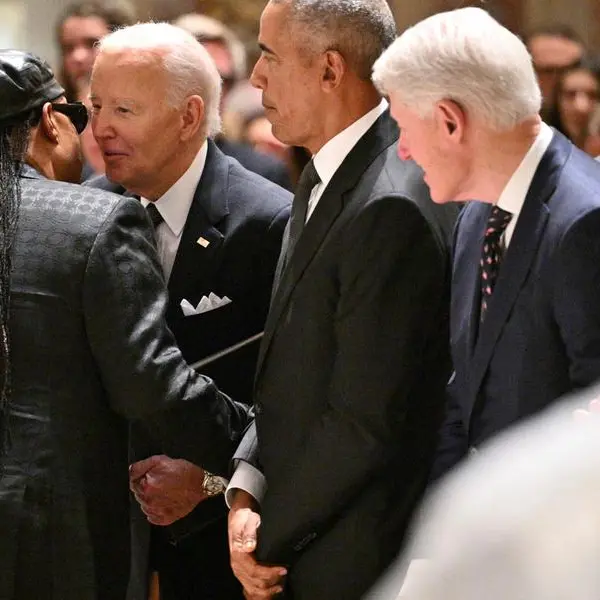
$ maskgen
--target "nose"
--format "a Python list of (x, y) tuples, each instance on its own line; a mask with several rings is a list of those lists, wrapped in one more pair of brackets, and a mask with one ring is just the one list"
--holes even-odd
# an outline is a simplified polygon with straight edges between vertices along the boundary
[(83, 64), (90, 60), (90, 54), (91, 54), (90, 50), (83, 45), (78, 45), (72, 50), (71, 55), (72, 60), (77, 63)]
[(588, 93), (582, 92), (578, 92), (575, 98), (574, 107), (578, 112), (582, 114), (587, 114), (592, 112), (593, 106), (593, 102)]
[(115, 134), (110, 121), (109, 114), (101, 109), (92, 109), (92, 115), (91, 122), (93, 134), (97, 141), (113, 137)]
[(266, 79), (262, 73), (263, 65), (262, 67), (263, 60), (262, 55), (255, 64), (250, 77), (250, 82), (252, 86), (259, 89), (264, 90), (266, 86)]

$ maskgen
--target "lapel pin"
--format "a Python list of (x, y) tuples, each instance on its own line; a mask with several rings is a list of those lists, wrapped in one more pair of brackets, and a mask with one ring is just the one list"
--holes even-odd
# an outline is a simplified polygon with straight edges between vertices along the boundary
[(205, 248), (206, 248), (210, 245), (210, 241), (204, 238), (205, 237), (200, 237), (199, 239), (198, 237), (197, 244), (198, 244)]

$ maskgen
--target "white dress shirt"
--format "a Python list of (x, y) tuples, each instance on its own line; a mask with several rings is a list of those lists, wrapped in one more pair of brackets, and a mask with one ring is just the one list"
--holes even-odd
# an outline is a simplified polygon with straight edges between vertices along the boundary
[[(163, 222), (158, 225), (155, 232), (159, 257), (165, 278), (168, 282), (170, 276), (181, 239), (182, 233), (196, 189), (202, 175), (206, 160), (208, 144), (206, 140), (188, 169), (170, 189), (153, 203), (163, 218)], [(150, 201), (142, 197), (141, 202), (145, 208)]]
[[(375, 122), (388, 108), (388, 102), (383, 98), (378, 105), (327, 142), (313, 157), (313, 163), (321, 181), (312, 190), (309, 200), (306, 221), (310, 218), (329, 183), (349, 153)], [(267, 483), (263, 474), (252, 465), (244, 461), (239, 461), (226, 492), (225, 497), (228, 506), (230, 507), (235, 489), (241, 489), (252, 495), (260, 505), (267, 489)]]
[(503, 246), (506, 250), (509, 245), (526, 197), (535, 173), (544, 154), (548, 148), (553, 138), (553, 131), (549, 126), (542, 122), (539, 134), (500, 195), (497, 206), (502, 209), (510, 212), (513, 216), (503, 235)]

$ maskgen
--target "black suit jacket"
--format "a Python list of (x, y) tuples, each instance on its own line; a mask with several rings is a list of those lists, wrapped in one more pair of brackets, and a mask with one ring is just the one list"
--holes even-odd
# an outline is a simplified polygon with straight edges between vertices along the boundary
[(260, 464), (269, 485), (262, 506), (257, 558), (264, 562), (290, 565), (286, 592), (295, 599), (360, 598), (399, 550), (410, 515), (425, 486), (442, 409), (444, 388), (450, 371), (448, 329), (450, 262), (448, 248), (455, 209), (433, 205), (417, 165), (397, 158), (398, 129), (386, 112), (359, 141), (330, 181), (281, 276), (271, 306), (260, 354), (255, 387), (257, 456), (244, 450), (254, 447), (251, 428), (236, 456)]
[(446, 419), (442, 429), (434, 476), (441, 475), (468, 453), (469, 447), (477, 447), (496, 433), (516, 422), (541, 410), (566, 393), (588, 385), (600, 378), (600, 164), (579, 150), (560, 133), (556, 133), (535, 174), (504, 258), (484, 323), (479, 327), (480, 284), (479, 263), (490, 204), (472, 202), (464, 208), (457, 227), (452, 292), (452, 348), (455, 376), (449, 390)]
[(138, 202), (111, 194), (47, 180), (28, 168), (22, 181), (23, 195), (13, 261), (10, 323), (13, 371), (9, 426), (12, 440), (1, 460), (0, 495), (0, 597), (4, 600), (31, 598), (70, 600), (124, 599), (129, 572), (128, 422), (140, 423), (160, 448), (224, 473), (246, 418), (244, 410), (217, 392), (213, 384), (187, 367), (165, 322), (167, 296), (148, 218)]

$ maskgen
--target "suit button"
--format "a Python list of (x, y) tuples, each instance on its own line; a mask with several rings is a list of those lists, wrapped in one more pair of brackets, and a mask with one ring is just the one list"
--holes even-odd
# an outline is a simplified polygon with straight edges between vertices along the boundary
[(475, 457), (478, 453), (478, 449), (474, 446), (470, 446), (468, 452), (469, 457)]
[(254, 407), (254, 411), (256, 415), (259, 415), (263, 413), (264, 409), (263, 405), (259, 402), (255, 402)]

